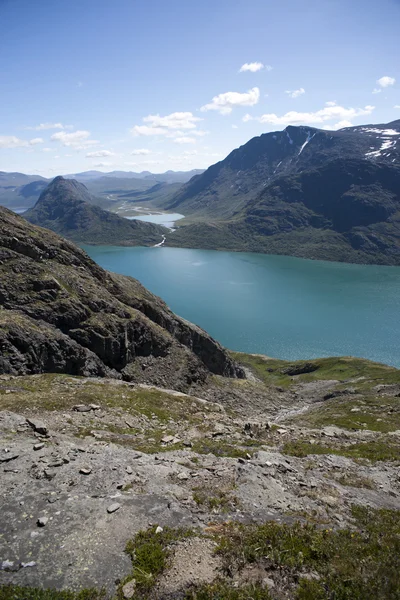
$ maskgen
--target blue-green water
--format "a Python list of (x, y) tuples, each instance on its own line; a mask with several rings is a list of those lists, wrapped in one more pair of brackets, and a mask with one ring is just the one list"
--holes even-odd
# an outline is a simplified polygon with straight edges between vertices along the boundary
[(337, 355), (352, 355), (371, 359), (400, 367), (400, 268), (353, 265), (256, 254), (221, 252), (189, 249), (102, 247), (85, 246), (85, 249), (96, 262), (106, 269), (138, 278), (150, 290), (163, 298), (174, 312), (201, 326), (228, 348), (292, 360)]

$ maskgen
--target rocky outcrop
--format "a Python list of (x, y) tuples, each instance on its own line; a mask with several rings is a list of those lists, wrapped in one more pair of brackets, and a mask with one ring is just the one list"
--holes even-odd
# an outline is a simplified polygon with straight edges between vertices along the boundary
[(49, 231), (33, 226), (6, 209), (0, 209), (0, 373), (23, 374), (46, 372), (63, 372), (77, 375), (106, 376), (185, 389), (192, 383), (204, 380), (209, 372), (231, 377), (243, 377), (244, 373), (233, 361), (222, 347), (204, 331), (173, 314), (162, 300), (153, 295), (134, 279), (109, 273), (98, 266), (80, 249)]

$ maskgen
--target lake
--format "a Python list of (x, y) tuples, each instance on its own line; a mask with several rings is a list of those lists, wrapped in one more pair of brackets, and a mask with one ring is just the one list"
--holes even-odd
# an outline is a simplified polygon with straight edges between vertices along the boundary
[(352, 355), (371, 359), (400, 367), (400, 267), (367, 266), (306, 260), (289, 257), (244, 253), (220, 252), (193, 249), (85, 246), (85, 249), (96, 262), (106, 269), (135, 277), (154, 293), (162, 297), (174, 312), (199, 325), (230, 349), (293, 360), (338, 355)]
[(157, 224), (162, 225), (169, 228), (173, 228), (176, 221), (184, 218), (184, 215), (177, 213), (158, 213), (156, 214), (148, 214), (139, 216), (135, 216), (125, 217), (131, 220), (140, 220)]

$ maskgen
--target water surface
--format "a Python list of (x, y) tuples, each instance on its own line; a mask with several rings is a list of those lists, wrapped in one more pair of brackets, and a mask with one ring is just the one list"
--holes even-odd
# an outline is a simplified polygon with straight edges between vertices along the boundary
[(176, 221), (180, 219), (184, 218), (184, 215), (177, 213), (162, 213), (160, 214), (150, 214), (138, 216), (126, 217), (131, 220), (135, 219), (158, 224), (169, 228), (173, 228)]
[(290, 257), (172, 248), (131, 248), (103, 246), (85, 246), (85, 250), (104, 268), (137, 278), (150, 290), (163, 298), (174, 312), (201, 326), (228, 348), (292, 360), (337, 355), (351, 355), (368, 358), (400, 367), (400, 267), (368, 266), (305, 260)]

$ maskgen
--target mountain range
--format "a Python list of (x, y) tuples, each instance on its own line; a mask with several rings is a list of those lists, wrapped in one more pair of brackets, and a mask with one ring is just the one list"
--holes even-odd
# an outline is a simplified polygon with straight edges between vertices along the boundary
[(30, 222), (47, 228), (74, 241), (95, 244), (106, 244), (154, 246), (162, 241), (164, 235), (168, 230), (158, 225), (137, 220), (129, 220), (119, 216), (96, 205), (97, 199), (91, 195), (85, 185), (74, 180), (58, 176), (43, 191), (34, 207), (24, 213), (24, 217)]
[(224, 160), (212, 166), (202, 174), (193, 178), (178, 191), (165, 208), (187, 215), (187, 220), (180, 222), (178, 230), (167, 236), (166, 245), (286, 254), (303, 257), (361, 263), (400, 264), (400, 120), (388, 124), (351, 127), (336, 131), (289, 126), (285, 130), (261, 135), (234, 151)]
[[(52, 229), (75, 240), (96, 243), (159, 243), (162, 235), (166, 235), (165, 245), (170, 246), (286, 254), (300, 257), (360, 263), (400, 265), (400, 119), (387, 124), (355, 126), (333, 131), (303, 126), (290, 126), (281, 131), (268, 133), (254, 138), (203, 172), (153, 174), (114, 171), (105, 175), (94, 170), (76, 175), (88, 185), (81, 199), (86, 203), (128, 215), (137, 205), (185, 214), (174, 232), (154, 230), (112, 217), (85, 206), (85, 220), (80, 219), (63, 198), (63, 217), (55, 213), (51, 217), (53, 192), (42, 197), (40, 205), (26, 215), (34, 222)], [(32, 206), (50, 182), (17, 173), (0, 173), (0, 201), (9, 206)], [(77, 181), (67, 189), (74, 195), (82, 184)], [(133, 226), (136, 230), (134, 240), (130, 242)]]

